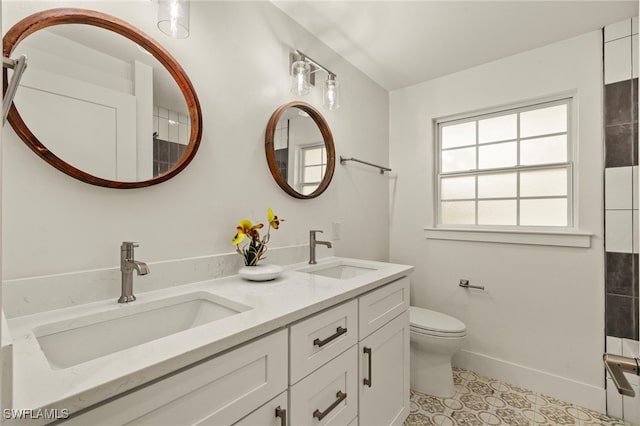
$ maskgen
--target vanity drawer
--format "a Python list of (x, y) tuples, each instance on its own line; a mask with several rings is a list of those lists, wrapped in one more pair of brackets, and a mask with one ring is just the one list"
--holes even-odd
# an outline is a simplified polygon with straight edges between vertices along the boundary
[(148, 425), (152, 426), (175, 425), (230, 425), (287, 389), (287, 330), (283, 330), (196, 365), (181, 372), (141, 388), (80, 415), (71, 418), (64, 424), (77, 425)]
[(364, 295), (359, 298), (359, 339), (361, 340), (409, 308), (410, 278), (404, 277)]
[(349, 425), (358, 413), (358, 369), (357, 344), (298, 383), (290, 388), (290, 417), (291, 425)]
[(313, 371), (341, 353), (357, 342), (357, 301), (353, 300), (336, 307), (312, 316), (290, 327), (290, 376), (289, 383), (294, 384)]
[(285, 391), (241, 420), (233, 424), (233, 426), (255, 426), (259, 425), (264, 426), (280, 426), (289, 424), (288, 417), (287, 402), (288, 404), (287, 392)]

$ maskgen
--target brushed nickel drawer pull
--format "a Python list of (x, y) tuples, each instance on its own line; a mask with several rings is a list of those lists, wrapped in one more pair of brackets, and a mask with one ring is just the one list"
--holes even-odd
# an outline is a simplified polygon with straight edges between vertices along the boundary
[(364, 347), (363, 350), (364, 354), (368, 355), (368, 377), (363, 380), (364, 385), (370, 387), (372, 386), (372, 349), (370, 348)]
[(279, 405), (275, 410), (275, 417), (280, 418), (281, 420), (281, 426), (285, 426), (287, 425), (286, 414), (286, 409), (282, 409)]
[(337, 399), (337, 400), (332, 403), (324, 412), (322, 412), (318, 409), (314, 410), (313, 417), (318, 419), (320, 421), (343, 401), (347, 398), (347, 394), (342, 392), (343, 391), (338, 391), (336, 395)]
[(345, 328), (341, 326), (340, 326), (336, 329), (336, 333), (323, 340), (316, 338), (313, 342), (313, 344), (319, 347), (321, 347), (327, 344), (347, 332), (347, 328)]

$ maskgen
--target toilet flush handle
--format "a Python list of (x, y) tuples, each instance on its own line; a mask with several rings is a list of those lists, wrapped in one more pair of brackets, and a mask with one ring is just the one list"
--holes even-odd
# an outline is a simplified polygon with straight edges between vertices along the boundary
[(485, 287), (483, 286), (470, 285), (469, 282), (469, 280), (464, 279), (460, 279), (459, 284), (459, 286), (464, 288), (469, 289), (469, 288), (474, 289), (485, 290)]

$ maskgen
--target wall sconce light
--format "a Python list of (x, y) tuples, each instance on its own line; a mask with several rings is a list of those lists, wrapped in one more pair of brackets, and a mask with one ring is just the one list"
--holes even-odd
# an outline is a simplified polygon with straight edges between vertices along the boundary
[(304, 95), (308, 94), (310, 90), (310, 86), (315, 84), (315, 73), (321, 70), (328, 74), (325, 82), (323, 90), (323, 106), (329, 110), (333, 110), (339, 108), (339, 83), (335, 74), (298, 50), (294, 50), (290, 55), (291, 92), (296, 95)]
[(159, 0), (158, 18), (157, 25), (160, 30), (167, 35), (177, 39), (187, 38), (189, 35), (189, 18), (190, 0)]

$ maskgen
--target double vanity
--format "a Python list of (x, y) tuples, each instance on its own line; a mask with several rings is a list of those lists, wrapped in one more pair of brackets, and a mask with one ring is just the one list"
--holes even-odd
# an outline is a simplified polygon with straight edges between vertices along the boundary
[(411, 266), (333, 257), (319, 260), (317, 265), (297, 264), (289, 266), (278, 280), (260, 283), (245, 281), (236, 275), (140, 293), (134, 303), (121, 304), (112, 299), (9, 318), (8, 327), (13, 339), (13, 408), (58, 410), (71, 416), (63, 421), (68, 424), (231, 425), (300, 425), (321, 424), (344, 425), (379, 425), (402, 424), (409, 411), (409, 277)]

